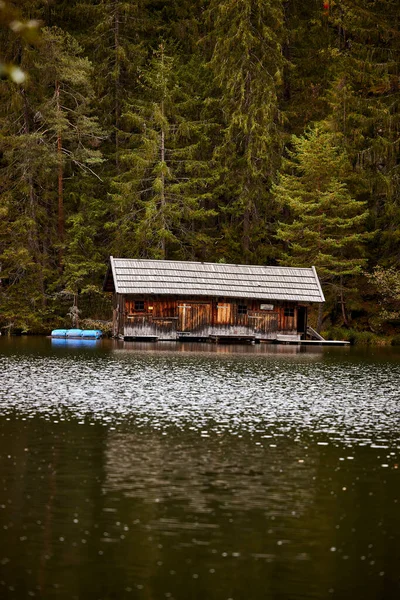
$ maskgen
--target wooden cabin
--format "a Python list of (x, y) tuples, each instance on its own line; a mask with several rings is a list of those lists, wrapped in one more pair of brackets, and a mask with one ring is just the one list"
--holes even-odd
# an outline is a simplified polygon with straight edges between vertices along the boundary
[(144, 339), (155, 340), (172, 340), (195, 339), (208, 340), (235, 339), (280, 341), (300, 339), (305, 336), (307, 325), (307, 312), (310, 304), (324, 302), (324, 297), (315, 268), (302, 268), (236, 265), (217, 263), (110, 258), (103, 289), (114, 293), (113, 330), (115, 336), (128, 340)]

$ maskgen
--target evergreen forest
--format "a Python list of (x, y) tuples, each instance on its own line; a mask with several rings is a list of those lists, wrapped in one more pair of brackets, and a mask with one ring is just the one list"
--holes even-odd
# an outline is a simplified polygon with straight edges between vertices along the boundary
[(105, 320), (111, 317), (110, 299), (101, 289), (109, 256), (271, 265), (316, 266), (327, 299), (317, 327), (325, 331), (337, 327), (395, 336), (400, 328), (400, 4), (399, 0), (52, 0), (0, 0), (0, 330), (39, 333), (78, 319)]

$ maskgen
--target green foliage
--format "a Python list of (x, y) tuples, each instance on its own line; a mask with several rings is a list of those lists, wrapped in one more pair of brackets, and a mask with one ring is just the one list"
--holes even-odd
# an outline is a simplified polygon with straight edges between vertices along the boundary
[(363, 346), (382, 346), (390, 344), (390, 338), (378, 335), (368, 331), (360, 331), (350, 328), (332, 327), (321, 333), (327, 339), (349, 341), (352, 345)]
[(317, 126), (300, 136), (293, 136), (292, 141), (293, 149), (288, 152), (290, 158), (286, 161), (285, 172), (280, 175), (278, 183), (273, 186), (273, 191), (276, 201), (282, 208), (282, 212), (288, 211), (290, 217), (279, 223), (276, 237), (285, 244), (285, 249), (280, 260), (282, 264), (296, 266), (315, 266), (323, 283), (328, 284), (328, 301), (340, 303), (344, 324), (348, 326), (348, 317), (346, 307), (346, 291), (354, 286), (354, 279), (362, 270), (366, 263), (365, 254), (365, 242), (371, 237), (365, 230), (365, 224), (368, 215), (365, 204), (352, 197), (346, 180), (350, 179), (351, 168), (345, 152), (340, 146), (340, 137)]
[(373, 272), (366, 276), (376, 289), (379, 295), (381, 308), (379, 316), (379, 322), (400, 322), (400, 270), (393, 268), (385, 268), (378, 266), (374, 268)]
[(284, 71), (283, 94), (283, 105), (285, 112), (285, 128), (288, 133), (301, 134), (308, 125), (326, 117), (327, 106), (325, 94), (331, 83), (331, 69), (336, 60), (337, 53), (336, 42), (338, 35), (337, 30), (329, 26), (329, 21), (324, 13), (322, 0), (314, 2), (304, 2), (304, 0), (291, 0), (284, 3), (286, 31), (283, 52), (287, 62)]
[(386, 265), (396, 265), (400, 258), (400, 185), (399, 171), (400, 105), (399, 69), (400, 37), (398, 31), (400, 15), (400, 4), (394, 0), (376, 0), (366, 3), (359, 0), (342, 0), (333, 6), (330, 18), (331, 24), (339, 33), (336, 44), (336, 54), (331, 67), (331, 82), (326, 96), (330, 109), (328, 117), (333, 128), (343, 134), (349, 157), (356, 169), (357, 176), (354, 181), (354, 189), (357, 194), (362, 194), (368, 204), (371, 229), (375, 229), (379, 232), (370, 247), (372, 262), (376, 262), (375, 255), (384, 256)]
[(105, 337), (112, 337), (112, 321), (101, 321), (93, 319), (84, 319), (79, 323), (83, 329), (92, 330), (100, 330)]
[(214, 214), (205, 204), (210, 196), (207, 187), (212, 180), (208, 172), (209, 166), (201, 156), (205, 124), (192, 118), (193, 106), (183, 86), (178, 85), (177, 76), (180, 67), (178, 55), (169, 54), (162, 42), (140, 74), (143, 88), (142, 99), (131, 106), (124, 116), (131, 127), (131, 150), (125, 152), (121, 160), (126, 167), (123, 175), (114, 179), (113, 187), (116, 191), (112, 197), (116, 207), (118, 232), (117, 241), (119, 253), (153, 258), (182, 257), (193, 256), (195, 246), (200, 240), (198, 225)]
[(350, 177), (350, 167), (345, 152), (339, 147), (339, 139), (333, 134), (316, 127), (301, 136), (293, 136), (292, 141), (293, 150), (288, 153), (290, 157), (286, 162), (285, 173), (281, 174), (278, 183), (274, 185), (273, 192), (277, 202), (284, 209), (289, 209), (291, 218), (279, 224), (277, 237), (285, 243), (287, 249), (282, 257), (281, 262), (288, 265), (306, 266), (312, 264), (316, 266), (323, 281), (334, 281), (341, 278), (358, 274), (366, 263), (363, 254), (363, 242), (369, 237), (364, 230), (364, 224), (367, 218), (365, 203), (355, 200), (351, 195), (345, 179)]
[[(329, 301), (323, 315), (333, 323), (341, 319), (350, 327), (352, 311), (364, 323), (392, 331), (397, 325), (398, 299), (392, 296), (400, 257), (399, 150), (400, 130), (399, 37), (400, 4), (395, 0), (335, 0), (325, 12), (322, 3), (299, 0), (216, 0), (160, 3), (147, 0), (81, 0), (50, 2), (39, 0), (0, 1), (0, 57), (25, 78), (18, 84), (9, 77), (0, 81), (0, 326), (37, 331), (65, 323), (71, 304), (82, 318), (104, 318), (100, 290), (108, 254), (131, 256), (316, 266)], [(372, 272), (366, 287), (362, 272)]]
[(281, 86), (284, 61), (282, 56), (283, 18), (282, 1), (276, 0), (267, 3), (262, 0), (211, 0), (208, 14), (212, 25), (210, 37), (213, 42), (213, 48), (210, 64), (214, 77), (214, 83), (219, 92), (218, 107), (222, 120), (220, 137), (213, 156), (220, 166), (219, 171), (218, 202), (224, 217), (223, 233), (230, 257), (247, 262), (261, 259), (261, 248), (267, 249), (271, 236), (271, 224), (273, 220), (273, 206), (268, 191), (280, 161), (282, 139), (279, 128), (281, 116), (278, 106), (278, 97)]
[(108, 157), (107, 173), (111, 178), (122, 169), (120, 162), (126, 147), (127, 137), (123, 121), (121, 117), (134, 97), (137, 89), (140, 68), (146, 57), (147, 52), (143, 40), (147, 36), (148, 18), (143, 6), (147, 0), (104, 0), (100, 3), (89, 0), (81, 0), (72, 10), (73, 17), (81, 24), (77, 33), (90, 54), (93, 62), (96, 66), (96, 75), (92, 81), (96, 95), (98, 109), (101, 114), (104, 127), (111, 133), (104, 147)]
[(400, 346), (400, 335), (397, 335), (393, 337), (391, 341), (391, 345), (396, 346)]

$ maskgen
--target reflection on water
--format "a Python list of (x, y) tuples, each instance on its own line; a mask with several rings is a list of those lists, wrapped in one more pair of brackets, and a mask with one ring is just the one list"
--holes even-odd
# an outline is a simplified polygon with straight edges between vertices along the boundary
[(400, 373), (400, 361), (370, 361), (355, 359), (345, 347), (328, 351), (309, 351), (291, 346), (257, 346), (179, 345), (129, 344), (104, 345), (97, 341), (72, 340), (54, 345), (55, 340), (45, 340), (48, 344), (45, 352), (34, 357), (31, 353), (3, 355), (0, 406), (2, 414), (20, 412), (27, 416), (40, 414), (47, 419), (69, 416), (114, 425), (130, 423), (136, 427), (151, 426), (156, 429), (195, 428), (202, 434), (241, 431), (275, 437), (292, 431), (293, 435), (306, 431), (321, 443), (327, 438), (348, 444), (373, 445), (378, 443), (394, 446), (400, 443), (398, 406)]
[(73, 347), (93, 347), (101, 343), (99, 339), (93, 339), (71, 338), (51, 338), (51, 344), (53, 348), (62, 347), (70, 348)]
[[(166, 502), (173, 496), (175, 501), (186, 503), (190, 509), (200, 513), (209, 513), (211, 506), (221, 500), (221, 494), (225, 496), (224, 505), (226, 509), (239, 508), (266, 508), (265, 502), (268, 495), (268, 509), (271, 514), (281, 514), (287, 505), (298, 514), (312, 502), (313, 491), (310, 485), (310, 475), (315, 473), (312, 460), (308, 459), (308, 469), (299, 468), (299, 456), (303, 456), (304, 450), (300, 445), (285, 446), (285, 453), (271, 448), (268, 452), (268, 460), (257, 467), (255, 460), (265, 455), (260, 446), (248, 454), (249, 440), (242, 437), (236, 441), (235, 450), (241, 458), (233, 461), (225, 455), (231, 441), (217, 437), (207, 441), (207, 455), (199, 462), (199, 446), (184, 445), (184, 453), (181, 445), (176, 446), (175, 436), (158, 439), (148, 433), (138, 436), (134, 434), (114, 432), (110, 434), (105, 452), (106, 476), (102, 487), (106, 492), (114, 490), (122, 491), (126, 497), (139, 498), (146, 502)], [(140, 475), (143, 463), (147, 463), (147, 486)], [(295, 490), (288, 483), (295, 476), (299, 488)], [(177, 480), (171, 485), (171, 472)], [(180, 485), (178, 481), (185, 481), (185, 486)]]
[(395, 352), (358, 352), (353, 349), (302, 349), (290, 346), (240, 346), (120, 344), (103, 341), (89, 345), (53, 344), (54, 340), (0, 340), (0, 598), (140, 598), (213, 599), (296, 599), (354, 598), (389, 600), (399, 598), (399, 423), (398, 419), (400, 356)]

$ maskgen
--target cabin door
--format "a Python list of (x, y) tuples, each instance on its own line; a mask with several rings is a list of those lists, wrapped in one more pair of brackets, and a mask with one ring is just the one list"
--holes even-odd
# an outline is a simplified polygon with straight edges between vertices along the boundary
[(234, 323), (232, 318), (233, 312), (233, 305), (230, 303), (222, 303), (218, 302), (217, 307), (217, 324), (229, 325)]
[(196, 332), (204, 326), (211, 324), (211, 304), (207, 303), (185, 303), (183, 302), (178, 304), (178, 331), (185, 332)]
[(304, 333), (306, 332), (307, 320), (307, 311), (305, 307), (301, 306), (299, 306), (297, 312), (297, 332), (300, 333)]
[(278, 331), (278, 314), (277, 312), (253, 311), (249, 311), (248, 318), (249, 316), (249, 324), (250, 328), (254, 330), (255, 333), (262, 333), (269, 334)]

